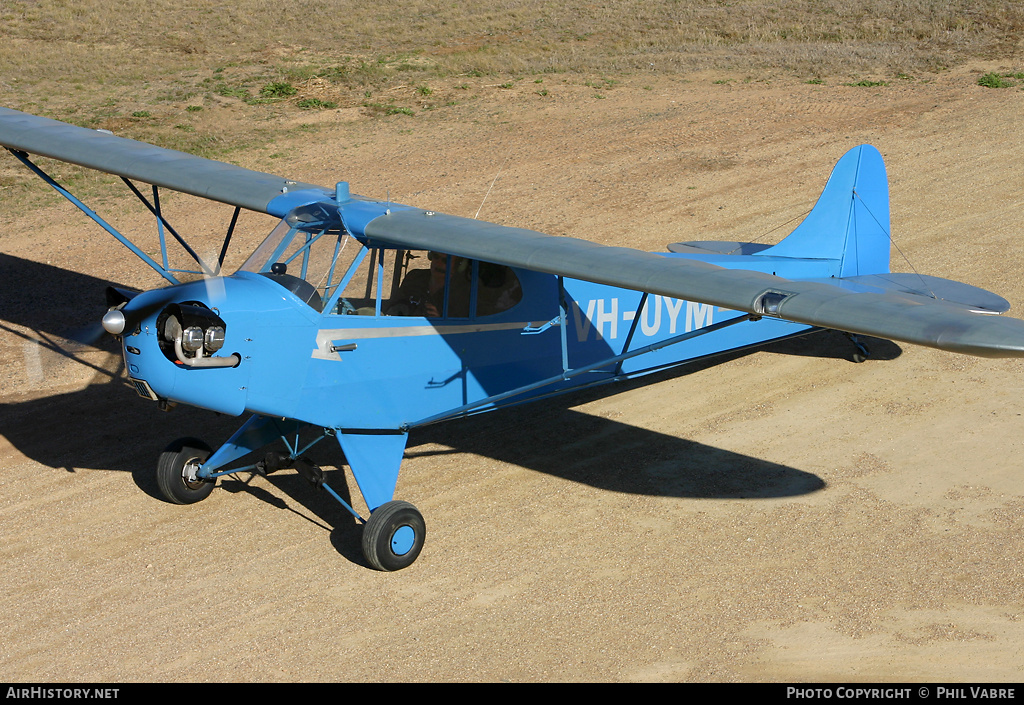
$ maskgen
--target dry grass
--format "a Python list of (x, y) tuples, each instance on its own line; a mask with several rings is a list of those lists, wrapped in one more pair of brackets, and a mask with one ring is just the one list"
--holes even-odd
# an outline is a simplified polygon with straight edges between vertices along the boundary
[[(214, 157), (267, 139), (278, 116), (326, 106), (359, 107), (378, 115), (410, 114), (470, 99), (483, 86), (509, 87), (524, 79), (584, 83), (650, 74), (684, 78), (697, 72), (836, 81), (925, 76), (977, 57), (1016, 59), (1024, 48), (1024, 6), (1016, 0), (818, 0), (626, 0), (609, 3), (539, 0), (386, 1), (384, 6), (352, 0), (295, 0), (285, 6), (265, 0), (124, 0), (116, 4), (97, 0), (4, 0), (0, 6), (0, 89), (3, 105), (101, 128)], [(280, 82), (297, 88), (292, 96), (267, 94), (265, 88)]]
[(224, 65), (261, 65), (270, 73), (327, 71), (336, 79), (363, 85), (381, 80), (386, 66), (417, 70), (443, 75), (478, 72), (497, 74), (560, 72), (684, 71), (699, 68), (771, 69), (801, 73), (853, 74), (934, 71), (971, 57), (1019, 52), (1024, 31), (1024, 7), (1014, 0), (869, 0), (854, 4), (836, 0), (674, 0), (629, 0), (600, 4), (576, 1), (526, 0), (441, 2), (420, 0), (380, 5), (349, 0), (296, 0), (285, 6), (265, 0), (239, 0), (229, 3), (206, 0), (125, 0), (116, 4), (94, 0), (6, 0), (0, 12), (5, 38), (0, 65), (5, 81), (83, 83), (124, 86)]

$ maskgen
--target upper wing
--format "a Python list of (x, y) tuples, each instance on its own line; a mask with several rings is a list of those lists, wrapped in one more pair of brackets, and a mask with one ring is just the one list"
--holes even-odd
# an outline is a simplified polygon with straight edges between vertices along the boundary
[(327, 189), (126, 139), (0, 107), (0, 144), (256, 211), (281, 215), (297, 206), (319, 201), (325, 209), (337, 211), (348, 230), (358, 237), (416, 249), (430, 249), (470, 258), (719, 306), (758, 315), (768, 315), (798, 323), (897, 340), (986, 357), (1024, 356), (1024, 321), (986, 315), (940, 300), (897, 291), (873, 292), (821, 282), (786, 279), (751, 270), (729, 269), (692, 259), (668, 257), (627, 248), (604, 246), (576, 238), (560, 237), (356, 197), (334, 201)]
[(269, 202), (289, 192), (310, 189), (322, 190), (310, 184), (288, 181), (280, 177), (136, 141), (38, 116), (0, 107), (0, 144), (12, 149), (52, 158), (155, 185), (260, 212), (268, 212)]
[(605, 246), (573, 238), (548, 236), (538, 232), (412, 209), (391, 211), (368, 222), (363, 229), (366, 237), (418, 249), (434, 249), (452, 254), (686, 300), (701, 302), (748, 313), (769, 315), (794, 322), (929, 346), (941, 349), (987, 357), (1024, 356), (1024, 321), (974, 312), (965, 307), (912, 294), (863, 292), (822, 282), (791, 280), (751, 270), (728, 269), (696, 260), (668, 257), (626, 248)]

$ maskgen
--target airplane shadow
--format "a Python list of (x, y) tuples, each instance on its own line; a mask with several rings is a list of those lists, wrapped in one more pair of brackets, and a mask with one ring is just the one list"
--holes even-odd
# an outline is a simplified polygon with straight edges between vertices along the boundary
[[(452, 421), (412, 432), (406, 458), (453, 453), (473, 453), (598, 488), (623, 493), (713, 499), (760, 499), (804, 495), (825, 488), (824, 480), (805, 471), (624, 423), (579, 412), (571, 407), (647, 385), (692, 374), (756, 352), (751, 350), (726, 353), (637, 379), (576, 392), (496, 412)], [(846, 359), (857, 349), (843, 334), (833, 331), (820, 331), (757, 348), (771, 353)], [(873, 359), (891, 360), (899, 356), (901, 348), (888, 340), (865, 338)], [(419, 450), (418, 445), (439, 444), (454, 450)], [(693, 413), (681, 406), (679, 414)]]
[(0, 252), (0, 320), (19, 326), (30, 328), (45, 336), (58, 336), (74, 340), (77, 332), (98, 327), (101, 316), (106, 312), (105, 290), (111, 281)]
[[(617, 385), (576, 392), (504, 410), (416, 430), (411, 434), (406, 458), (425, 457), (446, 453), (473, 453), (601, 489), (623, 493), (704, 499), (760, 499), (805, 495), (825, 488), (825, 482), (813, 473), (574, 410), (570, 407), (632, 388), (702, 371), (753, 352), (740, 350)], [(0, 433), (20, 452), (39, 464), (73, 473), (85, 468), (126, 472), (146, 495), (161, 497), (153, 475), (157, 457), (171, 439), (189, 436), (202, 438), (214, 447), (232, 434), (242, 421), (199, 409), (179, 409), (167, 414), (135, 395), (124, 381), (117, 344), (107, 336), (96, 345), (110, 354), (110, 370), (97, 367), (93, 382), (78, 390), (0, 403)], [(3, 321), (34, 329), (39, 335), (73, 338), (68, 332), (102, 315), (106, 281), (0, 254), (0, 281), (48, 281), (68, 305), (55, 314), (53, 304), (39, 305), (28, 290), (5, 286), (0, 301), (0, 326), (9, 334), (24, 336)], [(333, 545), (347, 559), (363, 564), (358, 523), (325, 492), (316, 492), (295, 471), (283, 471), (266, 479), (274, 492), (245, 473), (221, 479), (220, 488), (231, 493), (246, 492), (272, 507), (299, 515), (330, 532)], [(856, 348), (840, 333), (823, 331), (758, 348), (780, 354), (849, 359)], [(326, 467), (343, 467), (344, 458), (338, 445), (328, 438), (308, 453), (313, 460)], [(326, 482), (350, 505), (352, 492), (342, 470), (327, 470)], [(895, 359), (902, 350), (890, 341), (867, 339), (874, 359)], [(66, 359), (80, 361), (73, 352)]]

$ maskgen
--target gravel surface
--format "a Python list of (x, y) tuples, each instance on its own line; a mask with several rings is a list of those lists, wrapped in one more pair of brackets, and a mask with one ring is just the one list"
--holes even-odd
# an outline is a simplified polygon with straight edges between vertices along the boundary
[[(874, 359), (854, 365), (846, 338), (829, 332), (593, 394), (575, 395), (419, 431), (412, 436), (396, 495), (419, 506), (429, 526), (426, 548), (411, 569), (385, 575), (364, 566), (358, 526), (332, 501), (289, 470), (267, 479), (225, 480), (207, 501), (183, 508), (158, 499), (153, 474), (157, 455), (172, 438), (193, 435), (217, 445), (239, 421), (183, 407), (164, 414), (126, 388), (120, 357), (109, 339), (94, 346), (69, 342), (100, 319), (105, 283), (158, 286), (145, 266), (69, 207), (54, 204), (16, 213), (0, 204), (0, 367), (5, 383), (0, 400), (0, 614), (0, 672), (11, 681), (1017, 681), (1024, 670), (1024, 488), (1021, 478), (1021, 361), (976, 359), (873, 340)], [(414, 118), (328, 110), (290, 139), (244, 157), (244, 165), (317, 184), (349, 179), (355, 192), (473, 217), (497, 174), (480, 218), (654, 251), (679, 240), (780, 238), (814, 202), (836, 160), (856, 143), (874, 143), (887, 159), (892, 191), (893, 270), (930, 272), (994, 290), (1024, 311), (1024, 186), (1020, 144), (1024, 90), (977, 87), (978, 66), (934, 79), (873, 88), (786, 83), (624, 82), (598, 97), (591, 88), (551, 84), (545, 97), (524, 86)], [(166, 196), (171, 221), (214, 249), (231, 213), (227, 207)], [(102, 203), (119, 225), (150, 236), (153, 226), (120, 196)], [(243, 215), (235, 264), (274, 224), (264, 216)], [(317, 454), (334, 485), (358, 495), (338, 451)], [(232, 119), (228, 104), (208, 119)]]

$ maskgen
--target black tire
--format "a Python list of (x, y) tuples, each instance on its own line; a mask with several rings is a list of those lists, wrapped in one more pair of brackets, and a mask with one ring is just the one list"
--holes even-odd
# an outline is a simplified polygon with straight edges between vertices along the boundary
[(421, 514), (412, 504), (402, 501), (391, 501), (376, 508), (372, 513), (363, 530), (362, 547), (364, 555), (373, 568), (384, 571), (395, 571), (409, 566), (415, 561), (422, 549), (425, 537), (425, 523)]
[(182, 438), (173, 442), (161, 453), (157, 466), (157, 483), (162, 494), (169, 502), (177, 504), (190, 504), (198, 502), (209, 496), (215, 487), (215, 482), (190, 482), (185, 479), (184, 472), (187, 464), (191, 462), (203, 463), (210, 455), (212, 451), (203, 441), (193, 438)]

